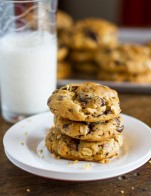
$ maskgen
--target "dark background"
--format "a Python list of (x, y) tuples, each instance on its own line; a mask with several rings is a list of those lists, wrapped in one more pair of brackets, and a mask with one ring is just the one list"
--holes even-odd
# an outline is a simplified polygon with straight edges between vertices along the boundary
[(67, 12), (72, 15), (74, 19), (80, 19), (88, 17), (100, 17), (116, 23), (116, 24), (121, 26), (138, 27), (150, 27), (151, 25), (151, 0), (59, 0), (59, 8)]

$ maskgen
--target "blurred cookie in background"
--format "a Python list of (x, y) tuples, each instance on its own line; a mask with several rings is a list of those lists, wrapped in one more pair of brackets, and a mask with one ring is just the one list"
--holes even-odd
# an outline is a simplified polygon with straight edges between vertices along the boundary
[(95, 57), (97, 52), (96, 50), (71, 50), (70, 53), (70, 57), (71, 61), (82, 62), (95, 61)]
[(70, 77), (71, 75), (71, 67), (69, 63), (67, 62), (58, 62), (57, 69), (57, 78), (58, 80), (62, 79), (66, 79)]
[(131, 44), (120, 44), (119, 46), (111, 50), (105, 51), (105, 49), (102, 53), (102, 50), (98, 52), (98, 53), (96, 56), (96, 60), (100, 66), (102, 70), (108, 71), (114, 73), (124, 72), (126, 74), (139, 74), (151, 71), (151, 52), (149, 48), (141, 45)]
[(100, 71), (98, 75), (98, 79), (101, 80), (109, 81), (122, 82), (128, 82), (143, 83), (151, 83), (151, 71), (149, 72), (142, 73), (140, 74), (141, 73), (137, 74), (131, 74), (119, 72), (120, 73), (116, 72), (118, 73), (114, 72), (110, 72)]
[(73, 20), (71, 16), (65, 12), (60, 10), (58, 10), (56, 16), (57, 24), (57, 28), (60, 32), (60, 30), (66, 30), (64, 29), (68, 30), (73, 24)]
[(69, 51), (67, 46), (62, 42), (60, 41), (62, 40), (58, 40), (58, 47), (57, 60), (59, 61), (63, 61), (67, 56)]
[(70, 39), (70, 42), (69, 47), (73, 48), (74, 49), (91, 49), (89, 50), (95, 49), (93, 50), (100, 48), (98, 47), (103, 47), (108, 46), (112, 48), (113, 46), (114, 48), (116, 44), (117, 46), (118, 41), (117, 39), (118, 29), (115, 25), (107, 21), (102, 19), (92, 18), (88, 18), (86, 19), (85, 19), (77, 21), (73, 27)]
[(85, 79), (89, 78), (96, 79), (97, 77), (97, 73), (99, 69), (99, 65), (98, 67), (97, 63), (93, 62), (80, 62), (82, 63), (76, 62), (72, 62), (72, 65), (73, 75), (75, 79), (77, 75), (80, 79)]

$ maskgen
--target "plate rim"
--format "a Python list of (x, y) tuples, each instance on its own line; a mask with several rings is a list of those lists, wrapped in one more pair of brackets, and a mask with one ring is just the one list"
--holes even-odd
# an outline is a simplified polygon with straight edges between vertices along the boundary
[[(11, 162), (16, 166), (21, 169), (27, 172), (38, 176), (47, 178), (52, 179), (60, 180), (73, 181), (90, 181), (101, 180), (108, 179), (122, 175), (124, 175), (125, 174), (133, 171), (139, 167), (140, 167), (144, 164), (150, 159), (148, 158), (145, 159), (139, 163), (139, 166), (136, 166), (132, 168), (127, 169), (126, 171), (122, 171), (118, 173), (114, 174), (112, 172), (112, 176), (109, 172), (110, 175), (108, 175), (104, 177), (98, 176), (100, 177), (96, 176), (98, 177), (89, 176), (87, 176), (92, 174), (88, 173), (85, 173), (85, 179), (82, 173), (77, 175), (82, 175), (82, 180), (80, 176), (78, 176), (78, 180), (76, 177), (76, 179), (71, 177), (72, 176), (67, 176), (70, 174), (65, 172), (63, 173), (61, 173), (61, 177), (56, 177), (50, 176), (50, 172), (52, 174), (53, 172), (53, 176), (54, 175), (58, 173), (49, 171), (46, 176), (46, 174), (39, 174), (41, 173), (38, 173), (42, 171), (42, 169), (38, 169), (34, 168), (34, 169), (39, 171), (39, 172), (35, 171), (31, 171), (29, 168), (31, 168), (32, 169), (29, 165), (27, 169), (26, 165), (25, 165), (21, 163), (20, 162), (16, 163), (16, 160), (11, 160), (13, 159), (6, 151), (5, 153), (6, 155), (10, 162)], [(66, 177), (62, 177), (62, 175), (67, 175)], [(101, 174), (103, 172), (97, 172)], [(46, 172), (45, 170), (44, 172)], [(94, 174), (96, 174), (95, 172)]]
[[(106, 169), (105, 168), (104, 173), (107, 172), (112, 172), (116, 170), (123, 169), (133, 165), (135, 165), (141, 161), (148, 157), (151, 157), (151, 149), (147, 151), (149, 152), (144, 155), (146, 156), (143, 156), (139, 159), (125, 165), (118, 167), (110, 169)], [(5, 146), (5, 140), (7, 136), (7, 133), (8, 135), (10, 130), (11, 132), (11, 129), (15, 128), (16, 124), (18, 127), (18, 125), (23, 123), (24, 122), (28, 121), (28, 119), (34, 118), (38, 117), (42, 115), (47, 115), (52, 113), (48, 112), (43, 112), (45, 113), (36, 114), (38, 115), (31, 116), (17, 123), (8, 129), (3, 138), (3, 145), (5, 150), (7, 151), (7, 148)], [(78, 174), (95, 173), (99, 172), (101, 170), (91, 171), (93, 170), (85, 171), (74, 171), (74, 169), (71, 173), (71, 171), (65, 171), (67, 172), (61, 171), (56, 171), (55, 172), (62, 173), (68, 173), (73, 174), (77, 173)], [(151, 135), (151, 131), (150, 127), (143, 122), (136, 118), (125, 114), (120, 114), (123, 116), (127, 116), (125, 117), (131, 118), (144, 126), (149, 132)], [(18, 159), (17, 159), (13, 157), (13, 159), (14, 159), (19, 162), (23, 164), (33, 168), (40, 169), (51, 172), (54, 172), (54, 171), (54, 170), (50, 168), (49, 170), (44, 168), (43, 169), (39, 167), (35, 166), (37, 167), (32, 166), (29, 164), (23, 162)], [(88, 163), (94, 163), (92, 162), (87, 162), (83, 161), (83, 162)], [(9, 155), (11, 156), (10, 153)], [(8, 151), (7, 153), (9, 153)], [(67, 161), (69, 161), (68, 159)]]

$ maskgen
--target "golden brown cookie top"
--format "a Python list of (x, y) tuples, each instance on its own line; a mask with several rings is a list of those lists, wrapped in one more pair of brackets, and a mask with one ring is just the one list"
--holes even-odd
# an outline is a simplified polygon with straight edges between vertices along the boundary
[(50, 109), (54, 114), (62, 116), (63, 118), (67, 118), (71, 120), (77, 121), (81, 121), (94, 122), (102, 120), (103, 121), (111, 119), (117, 116), (120, 112), (119, 99), (116, 91), (113, 90), (108, 87), (98, 84), (90, 82), (85, 82), (87, 83), (75, 84), (70, 84), (63, 87), (58, 90), (54, 91), (54, 92), (50, 97), (48, 100), (48, 105)]
[(60, 10), (59, 10), (56, 15), (57, 25), (58, 30), (66, 29), (70, 28), (73, 24), (73, 20), (71, 16), (65, 12)]
[(96, 59), (100, 65), (104, 70), (111, 71), (125, 72), (132, 73), (140, 73), (145, 72), (151, 70), (151, 52), (149, 48), (147, 47), (135, 44), (122, 44), (117, 47), (113, 49), (105, 51), (99, 51), (97, 55), (96, 54)]
[(98, 33), (99, 36), (99, 34), (110, 33), (108, 34), (112, 33), (117, 32), (117, 28), (116, 25), (115, 25), (112, 23), (102, 19), (96, 18), (86, 18), (88, 19), (83, 19), (78, 21), (75, 26), (75, 29), (80, 31), (80, 30), (84, 31), (85, 30), (90, 30), (96, 33)]
[(117, 43), (117, 27), (113, 24), (104, 20), (95, 18), (89, 18), (87, 19), (79, 20), (75, 25), (73, 28), (70, 39), (71, 39), (70, 46), (71, 48), (78, 49), (96, 49), (100, 47), (105, 47), (106, 45), (112, 47), (114, 47)]

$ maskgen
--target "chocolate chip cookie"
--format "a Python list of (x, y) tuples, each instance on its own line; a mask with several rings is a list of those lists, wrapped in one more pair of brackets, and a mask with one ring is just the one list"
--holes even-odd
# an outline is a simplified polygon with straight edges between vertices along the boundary
[(58, 45), (57, 58), (58, 61), (62, 61), (67, 57), (68, 53), (68, 49), (66, 45), (62, 42), (58, 41)]
[(82, 121), (91, 122), (104, 121), (112, 119), (118, 116), (121, 110), (120, 111), (119, 100), (118, 95), (116, 91), (111, 89), (108, 87), (98, 84), (90, 82), (85, 82), (87, 83), (74, 84), (70, 84), (63, 87), (53, 92), (53, 93), (48, 100), (48, 105), (52, 113), (53, 113), (67, 119), (75, 121)]
[(84, 78), (88, 76), (90, 77), (91, 76), (96, 76), (98, 72), (99, 68), (98, 64), (94, 62), (79, 62), (81, 63), (77, 62), (72, 62), (72, 66), (73, 70), (77, 75), (77, 72), (79, 76), (80, 74), (78, 73), (82, 73), (82, 77)]
[(146, 72), (151, 71), (151, 53), (149, 48), (144, 46), (133, 44), (122, 44), (117, 47), (117, 48), (110, 50), (102, 52), (102, 50), (96, 55), (96, 59), (101, 68), (101, 69), (112, 72), (113, 73), (121, 72), (135, 74), (142, 73)]
[(124, 127), (121, 117), (119, 116), (111, 120), (103, 122), (91, 122), (93, 123), (85, 122), (81, 122), (73, 121), (63, 118), (60, 116), (55, 116), (55, 125), (62, 133), (67, 135), (73, 138), (76, 138), (81, 140), (92, 141), (103, 141), (108, 139), (112, 137), (117, 134), (121, 133), (123, 131)]
[(57, 67), (57, 79), (61, 80), (59, 79), (65, 79), (70, 77), (71, 75), (71, 67), (69, 63), (67, 62), (63, 62), (65, 61), (61, 62), (58, 62)]
[(71, 16), (65, 12), (60, 10), (58, 12), (57, 10), (56, 18), (57, 24), (57, 28), (58, 30), (67, 29), (68, 30), (71, 26), (72, 28), (73, 22), (73, 20)]
[(116, 135), (115, 135), (111, 138), (105, 141), (101, 142), (91, 142), (74, 139), (66, 135), (63, 135), (58, 128), (51, 128), (51, 129), (49, 133), (46, 138), (46, 145), (47, 149), (56, 155), (63, 158), (73, 160), (78, 160), (95, 161), (102, 162), (117, 155), (121, 146), (122, 146), (123, 142), (122, 136), (120, 134)]
[(88, 62), (95, 61), (95, 57), (97, 52), (96, 50), (72, 50), (70, 53), (70, 58), (72, 61), (79, 62)]
[(87, 19), (79, 20), (74, 26), (72, 30), (72, 33), (70, 37), (70, 42), (69, 44), (71, 48), (76, 49), (97, 49), (100, 47), (109, 46), (114, 48), (117, 43), (117, 27), (113, 24), (102, 19), (93, 18), (89, 18)]
[(119, 73), (110, 72), (102, 71), (101, 71), (102, 72), (98, 73), (98, 79), (101, 80), (111, 81), (124, 82), (128, 82), (143, 83), (151, 83), (151, 71), (149, 72), (142, 73), (136, 74)]

